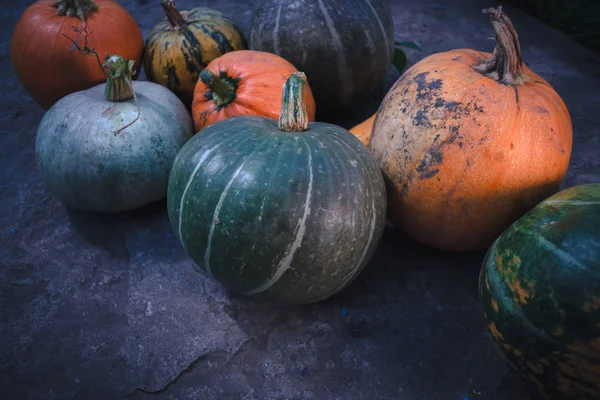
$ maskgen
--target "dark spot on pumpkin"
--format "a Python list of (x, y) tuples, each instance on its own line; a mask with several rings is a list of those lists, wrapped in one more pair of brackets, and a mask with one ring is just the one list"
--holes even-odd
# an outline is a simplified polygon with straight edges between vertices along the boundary
[(451, 59), (453, 61), (460, 61), (462, 60), (462, 56), (458, 56)]
[(102, 114), (103, 117), (108, 117), (116, 114), (117, 113), (117, 109), (113, 106), (109, 106)]
[(426, 79), (429, 73), (427, 72), (423, 72), (415, 76), (413, 80), (417, 86), (417, 91), (416, 96), (417, 100), (427, 100), (431, 101), (435, 97), (439, 95), (439, 90), (442, 86), (442, 82), (441, 79), (429, 80)]
[(413, 119), (413, 124), (416, 126), (425, 126), (430, 128), (434, 126), (433, 125), (426, 114), (428, 107), (424, 107), (424, 108), (418, 111)]
[(514, 143), (511, 142), (510, 145), (510, 149), (513, 150), (514, 150), (515, 146)]
[(539, 106), (535, 105), (534, 107), (533, 105), (533, 109), (536, 113), (543, 114), (549, 114), (549, 112), (546, 108)]

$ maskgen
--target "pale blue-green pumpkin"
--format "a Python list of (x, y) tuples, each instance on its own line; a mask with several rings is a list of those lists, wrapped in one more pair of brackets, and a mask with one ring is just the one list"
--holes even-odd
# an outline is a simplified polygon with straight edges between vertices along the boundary
[[(38, 128), (36, 143), (36, 160), (41, 177), (47, 189), (70, 208), (102, 212), (119, 212), (132, 210), (164, 198), (166, 194), (169, 174), (176, 154), (193, 135), (193, 122), (183, 103), (168, 89), (158, 84), (140, 81), (131, 82), (133, 63), (118, 56), (112, 56), (106, 59), (105, 67), (108, 77), (106, 83), (65, 96), (51, 107), (44, 116)], [(139, 105), (139, 112), (134, 96), (134, 91)]]

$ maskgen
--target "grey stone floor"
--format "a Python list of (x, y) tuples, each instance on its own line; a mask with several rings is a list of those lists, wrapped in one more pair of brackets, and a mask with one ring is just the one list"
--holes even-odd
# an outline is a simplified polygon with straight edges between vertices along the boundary
[[(447, 400), (480, 399), (527, 400), (523, 387), (504, 367), (485, 331), (477, 297), (477, 277), (483, 253), (455, 255), (431, 250), (389, 229), (377, 254), (359, 279), (341, 294), (319, 304), (288, 309), (277, 309), (229, 294), (221, 286), (199, 275), (177, 242), (169, 225), (163, 202), (131, 214), (106, 217), (67, 210), (44, 190), (35, 166), (34, 151), (35, 131), (44, 112), (23, 91), (10, 68), (8, 52), (13, 27), (28, 1), (3, 2), (0, 17), (0, 399), (8, 399), (360, 399)], [(600, 109), (600, 58), (562, 34), (506, 6), (519, 32), (526, 63), (555, 87), (570, 108), (575, 136), (572, 160), (565, 186), (600, 181), (600, 129), (597, 120)], [(416, 41), (423, 51), (408, 51), (410, 65), (431, 53), (464, 47), (490, 51), (493, 46), (491, 28), (481, 9), (498, 3), (479, 0), (391, 1), (398, 39)], [(179, 1), (179, 7), (208, 6), (221, 10), (246, 27), (253, 1)], [(135, 16), (145, 35), (162, 16), (158, 0), (146, 1), (119, 0)], [(350, 116), (339, 123), (350, 126)]]

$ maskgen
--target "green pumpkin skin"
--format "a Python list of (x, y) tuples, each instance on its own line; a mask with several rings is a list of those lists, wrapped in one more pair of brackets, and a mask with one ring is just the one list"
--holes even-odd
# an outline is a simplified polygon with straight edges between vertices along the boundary
[(171, 224), (190, 257), (211, 276), (234, 291), (281, 304), (302, 304), (323, 300), (349, 285), (365, 266), (376, 249), (385, 225), (386, 200), (384, 183), (380, 170), (362, 143), (349, 132), (337, 126), (323, 123), (310, 123), (308, 130), (301, 132), (279, 131), (277, 121), (262, 117), (244, 116), (221, 121), (204, 129), (187, 143), (176, 158), (170, 178), (168, 192), (168, 210)]
[(135, 81), (133, 85), (141, 109), (139, 120), (116, 135), (115, 131), (137, 118), (137, 110), (134, 99), (118, 102), (107, 101), (104, 92), (106, 83), (68, 95), (55, 104), (44, 116), (37, 130), (36, 149), (37, 165), (43, 181), (49, 191), (69, 208), (101, 212), (120, 212), (133, 210), (163, 198), (166, 194), (169, 173), (176, 154), (193, 135), (193, 122), (183, 103), (169, 90), (155, 83)]
[(546, 399), (600, 399), (600, 184), (589, 184), (568, 188), (546, 199), (518, 220), (496, 240), (486, 256), (480, 276), (480, 297), (487, 327), (501, 353), (508, 363)]
[(392, 61), (395, 44), (393, 19), (386, 0), (361, 0), (340, 2), (336, 0), (262, 0), (257, 3), (252, 16), (248, 37), (250, 49), (274, 53), (288, 60), (299, 70), (305, 72), (316, 102), (318, 119), (328, 118), (357, 104), (361, 104), (369, 99), (383, 83)]

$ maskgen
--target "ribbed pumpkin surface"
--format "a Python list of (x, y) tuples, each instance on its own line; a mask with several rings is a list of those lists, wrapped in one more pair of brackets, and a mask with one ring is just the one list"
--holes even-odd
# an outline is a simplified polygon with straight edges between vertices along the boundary
[(251, 49), (272, 52), (288, 60), (299, 70), (307, 74), (309, 84), (314, 94), (320, 119), (331, 111), (344, 109), (367, 100), (383, 81), (391, 64), (394, 48), (394, 26), (386, 0), (354, 0), (350, 1), (322, 0), (264, 0), (257, 3), (250, 25), (249, 41)]
[(386, 204), (384, 183), (379, 169), (363, 144), (344, 128), (322, 123), (310, 123), (308, 131), (288, 132), (279, 130), (275, 120), (264, 117), (247, 116), (220, 121), (204, 129), (186, 144), (176, 159), (169, 181), (168, 208), (172, 226), (191, 258), (211, 276), (236, 292), (253, 295), (282, 303), (308, 303), (326, 298), (347, 286), (360, 272), (374, 252), (384, 229)]
[(154, 27), (146, 41), (144, 59), (144, 69), (149, 80), (160, 84), (172, 90), (187, 106), (191, 105), (194, 89), (200, 72), (214, 59), (228, 52), (245, 49), (247, 46), (245, 38), (235, 23), (218, 11), (205, 8), (197, 8), (189, 11), (180, 11), (181, 16), (188, 22), (184, 27), (173, 28), (167, 20), (161, 22)]
[(487, 326), (499, 348), (514, 369), (535, 386), (545, 399), (588, 399), (600, 397), (600, 183), (569, 188), (545, 200), (513, 224), (494, 244), (485, 258), (480, 279), (480, 293)]

